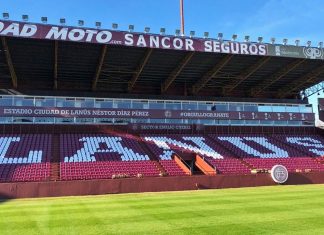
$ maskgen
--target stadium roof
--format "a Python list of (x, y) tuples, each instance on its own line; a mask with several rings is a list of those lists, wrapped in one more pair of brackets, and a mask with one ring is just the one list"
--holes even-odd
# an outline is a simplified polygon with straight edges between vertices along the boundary
[[(12, 88), (22, 91), (34, 90), (87, 91), (102, 92), (109, 94), (182, 95), (232, 97), (294, 98), (304, 89), (324, 80), (324, 52), (323, 48), (303, 47), (247, 42), (220, 41), (213, 39), (190, 38), (95, 29), (90, 29), (6, 21), (0, 21), (0, 84), (1, 88)], [(86, 34), (81, 38), (82, 32)], [(89, 40), (91, 32), (93, 37)]]

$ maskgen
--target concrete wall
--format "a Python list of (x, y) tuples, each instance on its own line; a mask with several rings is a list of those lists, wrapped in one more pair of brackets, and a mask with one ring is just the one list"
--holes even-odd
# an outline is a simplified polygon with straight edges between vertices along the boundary
[[(76, 181), (42, 182), (37, 182), (29, 183), (25, 182), (15, 183), (0, 183), (0, 197), (5, 198), (21, 198), (44, 197), (83, 195), (113, 194), (120, 193), (148, 192), (189, 190), (206, 189), (229, 188), (245, 187), (266, 186), (275, 185), (269, 174), (259, 174), (255, 175), (250, 175), (230, 176), (226, 175), (206, 176), (192, 176), (170, 177), (158, 177), (119, 179)], [(289, 178), (286, 184), (317, 184), (324, 183), (324, 172), (319, 173), (290, 173)]]

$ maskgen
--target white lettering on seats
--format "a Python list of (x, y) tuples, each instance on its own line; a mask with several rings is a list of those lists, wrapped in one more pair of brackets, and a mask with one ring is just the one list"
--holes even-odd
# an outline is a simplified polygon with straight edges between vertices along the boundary
[(288, 143), (297, 144), (303, 147), (309, 147), (311, 148), (307, 148), (307, 150), (319, 156), (323, 156), (324, 154), (324, 146), (322, 142), (318, 140), (308, 137), (286, 137), (286, 139)]
[[(267, 138), (263, 137), (219, 137), (217, 138), (223, 141), (227, 141), (243, 151), (251, 155), (262, 158), (288, 158), (289, 156), (288, 152), (276, 146), (269, 142)], [(252, 141), (271, 151), (271, 153), (262, 153), (245, 143), (244, 140)]]
[[(110, 153), (114, 152), (120, 154), (122, 161), (132, 161), (145, 160), (149, 160), (148, 155), (142, 155), (133, 151), (133, 150), (121, 145), (122, 137), (84, 137), (78, 140), (81, 142), (84, 142), (82, 148), (77, 150), (75, 154), (71, 156), (64, 157), (64, 162), (96, 162), (95, 153)], [(100, 143), (106, 144), (107, 148), (105, 149), (100, 149)]]
[(205, 138), (201, 137), (181, 137), (185, 140), (189, 140), (195, 143), (198, 147), (170, 138), (161, 136), (159, 137), (160, 136), (156, 137), (145, 137), (145, 140), (154, 142), (159, 148), (163, 149), (163, 153), (159, 156), (160, 159), (165, 160), (169, 160), (174, 152), (171, 148), (170, 145), (171, 145), (199, 154), (211, 157), (217, 159), (223, 159), (223, 156), (222, 156), (210, 147), (205, 143), (204, 144)]
[(18, 142), (20, 141), (20, 137), (0, 137), (0, 164), (14, 164), (33, 163), (40, 163), (42, 159), (42, 151), (33, 150), (29, 151), (28, 156), (22, 156), (6, 157), (6, 154), (12, 142)]

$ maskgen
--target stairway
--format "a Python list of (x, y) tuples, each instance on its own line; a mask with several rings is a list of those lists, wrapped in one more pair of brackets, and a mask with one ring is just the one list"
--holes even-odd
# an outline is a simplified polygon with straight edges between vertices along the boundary
[(153, 160), (154, 163), (159, 171), (161, 175), (167, 175), (168, 174), (159, 161)]
[(206, 161), (205, 160), (205, 159), (197, 154), (195, 160), (195, 164), (205, 175), (209, 175), (212, 176), (217, 174), (217, 172), (216, 168), (212, 166)]
[(60, 135), (58, 134), (53, 134), (52, 137), (52, 154), (50, 170), (50, 179), (51, 181), (55, 181), (60, 180)]
[(50, 168), (50, 181), (56, 181), (60, 180), (60, 163), (54, 162), (56, 163), (51, 163)]
[(188, 175), (192, 175), (192, 172), (189, 166), (190, 165), (187, 165), (185, 161), (178, 155), (177, 154), (173, 154), (173, 158), (176, 163), (182, 170), (183, 171)]
[(136, 135), (135, 134), (136, 138), (137, 136), (138, 142), (141, 146), (144, 151), (149, 157), (151, 161), (153, 161), (159, 171), (161, 175), (167, 175), (167, 173), (165, 169), (163, 167), (159, 161), (159, 158), (153, 154), (149, 148), (146, 144), (142, 139), (140, 136)]

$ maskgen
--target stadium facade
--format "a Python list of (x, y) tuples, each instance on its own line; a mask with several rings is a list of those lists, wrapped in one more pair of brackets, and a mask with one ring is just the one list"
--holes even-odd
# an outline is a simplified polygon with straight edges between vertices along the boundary
[[(8, 21), (0, 21), (0, 57), (1, 71), (0, 120), (2, 133), (0, 137), (1, 153), (0, 162), (1, 178), (0, 191), (11, 197), (45, 196), (190, 189), (268, 185), (274, 183), (268, 172), (276, 164), (283, 164), (291, 174), (287, 183), (323, 183), (324, 133), (315, 127), (315, 116), (313, 108), (301, 95), (301, 91), (322, 81), (324, 76), (324, 49), (320, 47), (283, 45), (274, 43), (254, 42), (190, 37), (75, 27)], [(323, 118), (322, 104), (320, 100), (320, 117)], [(50, 187), (57, 187), (58, 191), (53, 191)], [(92, 191), (87, 188), (91, 184)]]

